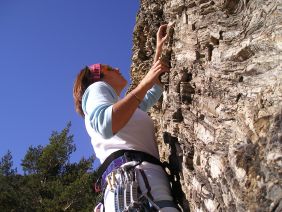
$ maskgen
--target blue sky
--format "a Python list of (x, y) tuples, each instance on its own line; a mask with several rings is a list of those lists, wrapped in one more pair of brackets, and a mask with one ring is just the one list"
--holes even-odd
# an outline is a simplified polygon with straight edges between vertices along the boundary
[(88, 157), (94, 153), (89, 138), (86, 132), (83, 119), (75, 113), (72, 95), (73, 82), (79, 70), (86, 65), (99, 62), (119, 67), (126, 78), (130, 80), (129, 72), (131, 63), (133, 31), (140, 0), (105, 0), (101, 1), (95, 0), (30, 0), (24, 1), (0, 0), (0, 93), (1, 97), (0, 110), (0, 154), (1, 158), (9, 149), (12, 153), (15, 166), (21, 174), (20, 164), (29, 146), (46, 145), (53, 130), (61, 131), (70, 120), (72, 122), (71, 133), (74, 134), (74, 139), (77, 149), (70, 160), (77, 161), (82, 157)]

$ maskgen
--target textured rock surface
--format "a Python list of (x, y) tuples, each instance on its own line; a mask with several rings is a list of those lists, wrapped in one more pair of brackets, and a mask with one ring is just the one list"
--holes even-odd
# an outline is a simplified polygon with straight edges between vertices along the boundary
[(162, 100), (150, 112), (156, 124), (158, 142), (162, 159), (170, 161), (179, 175), (183, 192), (183, 206), (185, 211), (223, 211), (282, 211), (282, 58), (281, 54), (282, 48), (282, 10), (281, 1), (275, 0), (142, 0), (135, 27), (131, 75), (133, 83), (131, 88), (135, 87), (150, 68), (153, 60), (155, 45), (155, 35), (160, 24), (164, 22), (175, 22), (174, 29), (168, 42), (164, 57), (171, 66), (171, 70), (168, 76), (163, 77), (165, 91)]

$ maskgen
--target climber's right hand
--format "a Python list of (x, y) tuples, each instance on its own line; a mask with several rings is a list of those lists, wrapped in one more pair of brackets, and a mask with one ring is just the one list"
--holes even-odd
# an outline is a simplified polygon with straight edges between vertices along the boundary
[(159, 59), (156, 63), (155, 62), (149, 71), (143, 79), (140, 84), (141, 87), (145, 87), (148, 90), (155, 84), (159, 82), (159, 79), (158, 79), (160, 75), (161, 74), (170, 70), (168, 66), (163, 62)]

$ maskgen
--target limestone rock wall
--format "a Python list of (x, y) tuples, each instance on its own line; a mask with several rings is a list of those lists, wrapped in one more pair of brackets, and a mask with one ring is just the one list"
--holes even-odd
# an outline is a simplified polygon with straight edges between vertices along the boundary
[(187, 211), (282, 211), (282, 54), (282, 8), (281, 1), (275, 0), (141, 0), (134, 33), (134, 41), (131, 72), (132, 82), (131, 89), (135, 87), (150, 68), (153, 60), (156, 40), (155, 35), (160, 24), (166, 22), (175, 22), (174, 28), (168, 41), (164, 57), (171, 67), (170, 73), (163, 78), (164, 84), (163, 99), (149, 112), (156, 124), (157, 136), (161, 158), (170, 162), (179, 176), (183, 193), (182, 207)]

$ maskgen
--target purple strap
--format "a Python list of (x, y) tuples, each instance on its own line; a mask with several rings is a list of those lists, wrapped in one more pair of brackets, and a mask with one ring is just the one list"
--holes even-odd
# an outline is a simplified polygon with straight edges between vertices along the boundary
[(106, 178), (108, 175), (109, 174), (114, 170), (118, 168), (122, 165), (127, 162), (126, 159), (126, 157), (125, 156), (121, 156), (111, 162), (109, 166), (108, 166), (106, 170), (102, 175), (102, 188), (103, 188), (106, 182)]

